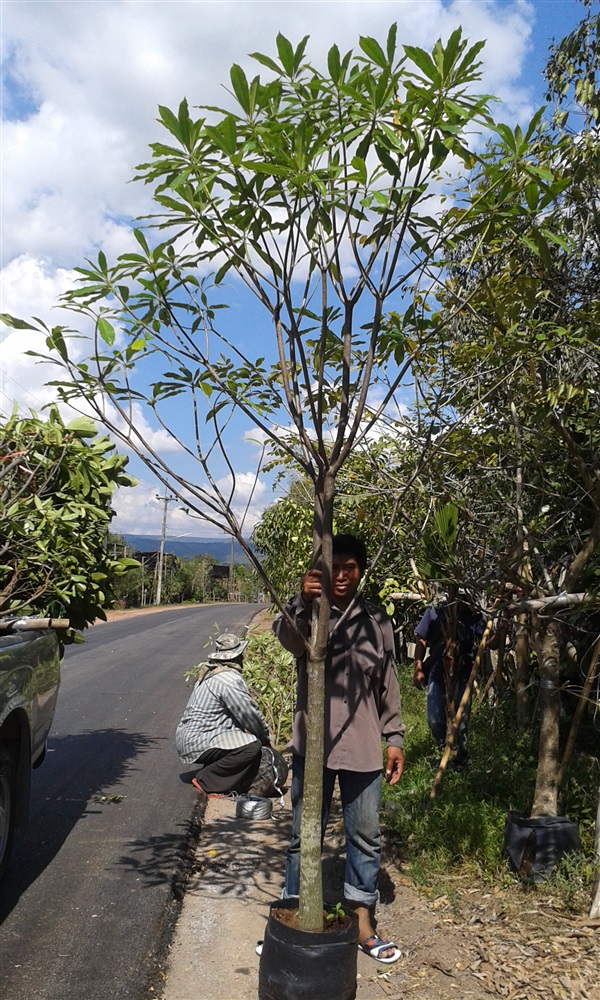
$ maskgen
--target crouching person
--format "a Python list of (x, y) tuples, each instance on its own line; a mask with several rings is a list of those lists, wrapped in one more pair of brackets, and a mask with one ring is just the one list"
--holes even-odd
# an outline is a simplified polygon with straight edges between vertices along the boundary
[(208, 655), (208, 662), (201, 664), (193, 691), (176, 731), (176, 748), (181, 761), (186, 764), (198, 764), (198, 770), (191, 782), (201, 791), (211, 794), (243, 793), (249, 789), (260, 767), (262, 746), (270, 744), (268, 727), (259, 709), (253, 700), (242, 676), (242, 661), (247, 642), (228, 632), (216, 639), (216, 651)]

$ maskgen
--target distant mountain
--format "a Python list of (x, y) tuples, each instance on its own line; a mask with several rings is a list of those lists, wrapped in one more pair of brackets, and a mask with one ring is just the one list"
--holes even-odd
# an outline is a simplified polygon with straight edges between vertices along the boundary
[[(204, 555), (209, 557), (217, 563), (229, 563), (231, 552), (231, 541), (227, 538), (199, 538), (171, 539), (167, 537), (165, 541), (165, 551), (183, 559), (188, 559), (196, 555)], [(138, 552), (158, 552), (160, 547), (160, 536), (152, 536), (129, 534), (120, 534), (127, 544)], [(248, 562), (247, 557), (238, 543), (234, 541), (234, 562)]]

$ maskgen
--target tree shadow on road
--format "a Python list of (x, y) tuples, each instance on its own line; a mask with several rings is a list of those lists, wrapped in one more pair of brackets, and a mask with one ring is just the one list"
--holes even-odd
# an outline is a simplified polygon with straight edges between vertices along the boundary
[[(205, 816), (206, 796), (199, 796), (199, 819), (204, 815), (199, 841), (195, 850), (181, 868), (182, 841), (171, 834), (131, 842), (120, 863), (133, 870), (149, 887), (173, 880), (173, 870), (180, 872), (175, 877), (174, 891), (178, 899), (183, 891), (204, 896), (213, 900), (238, 900), (263, 906), (282, 895), (285, 855), (291, 828), (291, 813), (288, 807), (281, 808), (277, 799), (273, 801), (272, 817), (263, 821), (236, 817), (235, 799), (210, 800)], [(323, 854), (323, 883), (325, 900), (334, 903), (343, 898), (345, 863), (343, 824), (338, 805), (334, 802), (326, 833)], [(394, 896), (393, 882), (383, 867), (379, 879), (382, 902), (389, 902)]]
[(8, 916), (24, 892), (42, 873), (56, 855), (79, 820), (84, 816), (98, 811), (100, 805), (133, 767), (135, 759), (161, 742), (145, 734), (113, 729), (104, 729), (50, 738), (47, 758), (42, 767), (33, 772), (30, 821), (22, 832), (17, 831), (12, 857), (0, 895), (0, 924)]

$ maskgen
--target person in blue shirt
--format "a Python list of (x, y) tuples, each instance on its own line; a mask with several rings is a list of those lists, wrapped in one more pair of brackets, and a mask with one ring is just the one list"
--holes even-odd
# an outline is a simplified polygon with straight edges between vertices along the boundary
[[(451, 607), (446, 599), (427, 608), (416, 628), (413, 683), (419, 690), (426, 686), (427, 694), (427, 722), (431, 733), (442, 750), (446, 744), (447, 724), (446, 700), (448, 696), (455, 713), (461, 701), (473, 664), (475, 655), (486, 626), (486, 619), (481, 612), (472, 608), (469, 604), (464, 593), (459, 591), (454, 610), (456, 615), (456, 637), (452, 636)], [(470, 696), (458, 728), (455, 766), (460, 766), (468, 762), (467, 740), (471, 701)], [(451, 661), (445, 656), (448, 639), (456, 643)], [(492, 647), (496, 639), (489, 639), (488, 647)]]

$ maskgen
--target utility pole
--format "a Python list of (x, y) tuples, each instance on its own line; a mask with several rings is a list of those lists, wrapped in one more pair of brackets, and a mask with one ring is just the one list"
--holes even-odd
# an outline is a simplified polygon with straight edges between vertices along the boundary
[(177, 498), (169, 496), (165, 486), (165, 493), (164, 498), (156, 495), (156, 499), (162, 500), (164, 505), (162, 524), (161, 538), (157, 571), (157, 582), (155, 604), (160, 606), (162, 595), (162, 588), (164, 552), (166, 533), (167, 519), (168, 503)]
[(229, 579), (228, 598), (230, 602), (235, 601), (234, 588), (235, 579), (234, 568), (234, 538), (232, 534), (230, 545)]

